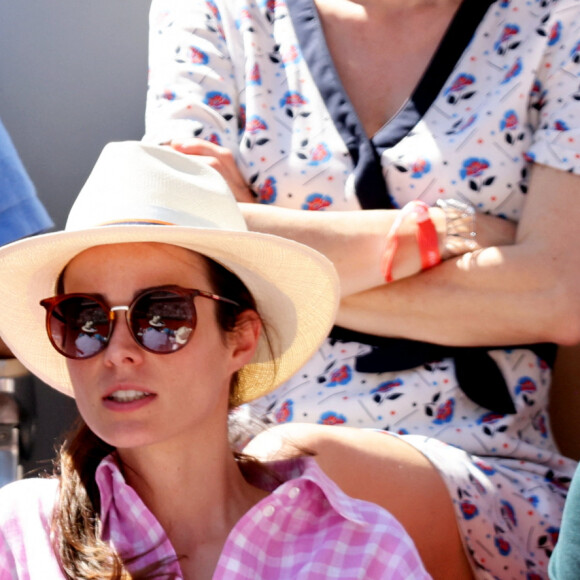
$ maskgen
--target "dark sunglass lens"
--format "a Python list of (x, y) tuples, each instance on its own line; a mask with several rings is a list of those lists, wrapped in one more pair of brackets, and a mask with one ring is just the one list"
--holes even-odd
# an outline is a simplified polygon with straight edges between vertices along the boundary
[(99, 303), (89, 297), (78, 296), (67, 298), (58, 303), (53, 310), (50, 320), (50, 328), (53, 340), (62, 353), (72, 358), (88, 358), (103, 350), (107, 343), (109, 332), (109, 321), (107, 313)]
[(154, 290), (139, 297), (133, 306), (130, 314), (132, 330), (135, 337), (146, 349), (158, 353), (169, 353), (180, 349), (187, 343), (196, 323), (196, 313), (192, 297), (171, 291), (165, 290)]

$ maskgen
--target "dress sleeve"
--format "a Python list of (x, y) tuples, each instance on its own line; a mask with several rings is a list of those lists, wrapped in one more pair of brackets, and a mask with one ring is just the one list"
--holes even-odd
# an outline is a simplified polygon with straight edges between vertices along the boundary
[(153, 0), (150, 12), (149, 69), (149, 83), (146, 114), (146, 141), (156, 143), (166, 143), (172, 139), (198, 137), (224, 146), (235, 152), (237, 148), (238, 135), (243, 119), (243, 107), (240, 101), (232, 58), (232, 43), (236, 42), (236, 25), (234, 19), (213, 0)]
[(541, 28), (533, 32), (543, 35), (546, 39), (543, 58), (538, 67), (536, 81), (531, 93), (529, 104), (532, 118), (536, 115), (536, 129), (529, 155), (533, 161), (562, 170), (580, 174), (580, 3), (566, 1), (557, 4)]

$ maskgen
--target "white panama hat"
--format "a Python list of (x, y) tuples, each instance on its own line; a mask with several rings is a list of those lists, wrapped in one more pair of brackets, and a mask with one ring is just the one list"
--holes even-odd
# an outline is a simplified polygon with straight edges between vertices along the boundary
[(33, 374), (60, 392), (74, 396), (65, 357), (56, 352), (49, 341), (45, 328), (45, 312), (38, 302), (55, 294), (58, 277), (70, 260), (85, 249), (101, 245), (137, 242), (156, 242), (170, 244), (193, 250), (218, 262), (237, 275), (252, 293), (269, 334), (270, 346), (262, 339), (254, 358), (240, 373), (237, 404), (245, 403), (270, 391), (293, 375), (311, 356), (327, 335), (333, 323), (338, 305), (338, 278), (330, 261), (310, 247), (280, 237), (248, 231), (233, 195), (219, 174), (194, 156), (183, 155), (167, 147), (128, 141), (107, 144), (71, 209), (65, 230), (24, 239), (0, 248), (0, 302), (3, 306), (0, 321), (0, 334), (14, 354)]

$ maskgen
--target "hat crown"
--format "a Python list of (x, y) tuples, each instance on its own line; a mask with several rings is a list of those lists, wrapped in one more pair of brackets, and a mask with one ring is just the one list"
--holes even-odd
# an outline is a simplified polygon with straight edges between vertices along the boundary
[(118, 142), (106, 145), (70, 211), (65, 230), (73, 231), (118, 224), (158, 224), (241, 231), (246, 232), (247, 228), (228, 185), (218, 172), (196, 157), (178, 153), (171, 149), (137, 142)]

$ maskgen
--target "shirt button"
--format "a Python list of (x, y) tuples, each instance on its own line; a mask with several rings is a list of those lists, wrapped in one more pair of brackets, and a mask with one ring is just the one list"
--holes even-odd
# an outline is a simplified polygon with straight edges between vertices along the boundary
[(294, 499), (300, 494), (300, 490), (298, 487), (294, 487), (290, 489), (289, 494), (290, 499)]
[(274, 506), (270, 505), (269, 505), (264, 508), (263, 513), (265, 517), (271, 517), (274, 513), (275, 509)]

